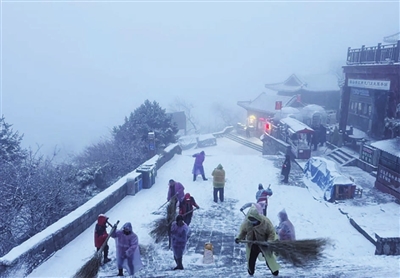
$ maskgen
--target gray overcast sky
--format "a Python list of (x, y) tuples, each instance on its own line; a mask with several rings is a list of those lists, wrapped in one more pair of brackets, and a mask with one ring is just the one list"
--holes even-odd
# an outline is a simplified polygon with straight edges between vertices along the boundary
[(112, 127), (123, 123), (125, 117), (147, 99), (158, 101), (164, 108), (168, 108), (176, 96), (180, 96), (205, 110), (208, 104), (219, 101), (236, 107), (236, 101), (253, 99), (263, 91), (265, 83), (281, 82), (294, 72), (325, 73), (332, 61), (345, 61), (348, 47), (373, 46), (382, 41), (382, 37), (399, 32), (399, 2), (361, 2), (345, 3), (275, 2), (253, 3), (238, 2), (192, 3), (188, 2), (152, 3), (83, 3), (78, 1), (71, 3), (53, 1), (46, 3), (24, 3), (2, 2), (2, 113), (14, 128), (24, 135), (23, 146), (43, 145), (43, 150), (50, 151), (56, 144), (64, 150), (77, 151), (109, 134)]

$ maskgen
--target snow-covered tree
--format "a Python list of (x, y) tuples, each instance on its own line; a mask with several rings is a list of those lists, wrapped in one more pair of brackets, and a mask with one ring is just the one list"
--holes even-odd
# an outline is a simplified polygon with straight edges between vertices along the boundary
[(147, 151), (145, 143), (142, 140), (138, 139), (132, 142), (117, 142), (113, 139), (108, 139), (92, 145), (86, 148), (81, 155), (76, 158), (80, 170), (76, 178), (79, 185), (84, 186), (93, 183), (100, 189), (106, 188), (120, 177), (130, 172), (136, 168), (145, 160)]
[(76, 183), (71, 183), (70, 177), (76, 172), (76, 168), (68, 164), (56, 165), (52, 162), (54, 157), (46, 158), (39, 155), (39, 150), (35, 151), (23, 149), (20, 144), (22, 140), (22, 136), (12, 130), (11, 125), (6, 123), (3, 116), (0, 120), (1, 125), (0, 138), (0, 248), (0, 257), (17, 245), (53, 223), (89, 199)]
[(11, 124), (6, 123), (4, 115), (0, 120), (0, 161), (9, 162), (13, 163), (16, 162), (20, 162), (27, 154), (26, 150), (22, 149), (21, 144), (24, 135), (19, 135), (19, 133), (13, 131)]
[(139, 139), (144, 142), (147, 142), (148, 134), (150, 132), (155, 132), (155, 141), (156, 147), (163, 145), (167, 146), (171, 143), (177, 142), (175, 136), (178, 131), (176, 124), (172, 120), (170, 115), (167, 115), (165, 109), (161, 108), (159, 104), (155, 101), (151, 102), (147, 99), (145, 102), (126, 118), (124, 124), (113, 128), (113, 134), (114, 138), (117, 143), (121, 143), (130, 144), (137, 141)]

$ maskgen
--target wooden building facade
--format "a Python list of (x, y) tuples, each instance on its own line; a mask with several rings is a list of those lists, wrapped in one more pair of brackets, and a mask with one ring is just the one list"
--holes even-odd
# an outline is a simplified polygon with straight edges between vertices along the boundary
[(388, 193), (400, 200), (400, 137), (391, 139), (383, 140), (372, 143), (371, 146), (379, 150), (378, 169), (375, 183), (375, 187), (383, 192)]
[(382, 139), (393, 138), (400, 135), (400, 54), (400, 41), (394, 44), (384, 45), (378, 44), (377, 46), (369, 47), (363, 46), (357, 49), (348, 48), (347, 59), (347, 65), (343, 67), (345, 78), (345, 82), (342, 88), (339, 118), (339, 130), (346, 130), (348, 126), (352, 126), (364, 132), (374, 139)]

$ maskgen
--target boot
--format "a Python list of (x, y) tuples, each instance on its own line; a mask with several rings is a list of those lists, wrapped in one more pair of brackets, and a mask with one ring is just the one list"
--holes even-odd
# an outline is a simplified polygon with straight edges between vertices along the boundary
[(205, 181), (209, 180), (204, 176), (206, 175), (202, 175), (203, 180)]
[(117, 276), (124, 276), (123, 273), (123, 269), (122, 270), (121, 268), (117, 270), (119, 271)]
[(182, 257), (178, 259), (177, 260), (178, 264), (178, 268), (176, 269), (183, 270), (184, 269), (182, 263)]
[(196, 181), (196, 175), (194, 173), (193, 177), (193, 181)]
[(108, 250), (105, 250), (104, 253), (104, 261), (103, 259), (104, 264), (105, 264), (111, 261), (112, 260), (108, 258)]
[(174, 255), (174, 259), (177, 266), (174, 268), (173, 269), (173, 270), (177, 270), (178, 268), (178, 261), (176, 257)]

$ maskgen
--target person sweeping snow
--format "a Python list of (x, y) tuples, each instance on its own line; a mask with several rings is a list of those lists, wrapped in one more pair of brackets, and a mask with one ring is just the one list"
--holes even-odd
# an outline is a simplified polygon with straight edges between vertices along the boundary
[[(276, 232), (274, 227), (270, 220), (266, 216), (260, 215), (254, 205), (249, 210), (247, 214), (245, 219), (241, 225), (239, 233), (235, 239), (235, 243), (239, 244), (241, 240), (266, 242), (271, 241), (275, 241), (277, 238)], [(280, 265), (276, 261), (275, 255), (269, 250), (267, 246), (263, 246), (249, 242), (246, 245), (246, 255), (248, 271), (249, 275), (254, 275), (256, 262), (257, 259), (266, 261), (266, 265), (270, 270), (273, 275), (276, 276), (279, 274)], [(261, 252), (262, 256), (259, 256)]]
[(140, 252), (139, 247), (138, 237), (132, 230), (132, 226), (130, 222), (126, 222), (123, 226), (121, 230), (115, 231), (110, 236), (116, 240), (116, 248), (117, 266), (119, 271), (117, 276), (123, 276), (123, 269), (126, 269), (128, 271), (129, 275), (133, 275), (141, 269), (143, 265), (142, 265)]
[(199, 152), (201, 153), (197, 153), (192, 156), (193, 157), (195, 157), (195, 160), (194, 165), (192, 170), (193, 176), (193, 181), (196, 181), (197, 176), (200, 175), (201, 175), (204, 181), (205, 181), (209, 180), (205, 177), (204, 166), (203, 168), (203, 163), (205, 159), (205, 152), (203, 151)]
[(261, 206), (263, 210), (263, 215), (265, 216), (267, 215), (268, 199), (269, 196), (272, 196), (273, 192), (272, 191), (270, 188), (271, 185), (269, 185), (267, 189), (264, 189), (263, 185), (260, 183), (258, 187), (258, 192), (257, 190), (256, 196), (257, 204), (258, 202)]
[(176, 218), (176, 221), (173, 222), (171, 227), (172, 247), (173, 252), (174, 256), (174, 259), (177, 265), (174, 269), (175, 270), (183, 270), (184, 268), (182, 263), (183, 255), (184, 251), (186, 247), (188, 231), (188, 227), (184, 221), (183, 220), (183, 216), (179, 214)]
[[(103, 244), (106, 240), (108, 236), (107, 229), (106, 231), (108, 218), (105, 214), (100, 214), (98, 217), (97, 223), (95, 227), (94, 240), (95, 246), (97, 251), (99, 251)], [(103, 263), (105, 264), (110, 261), (112, 260), (108, 258), (109, 248), (107, 242), (103, 250), (103, 257), (104, 255)]]

